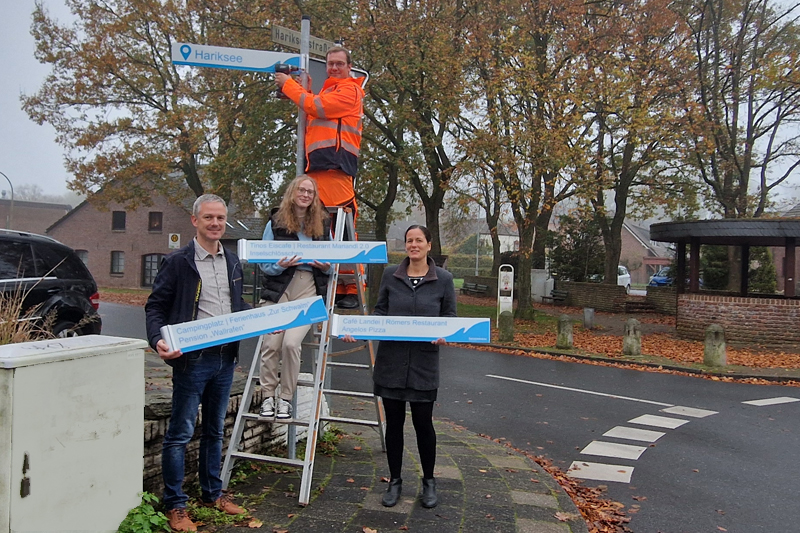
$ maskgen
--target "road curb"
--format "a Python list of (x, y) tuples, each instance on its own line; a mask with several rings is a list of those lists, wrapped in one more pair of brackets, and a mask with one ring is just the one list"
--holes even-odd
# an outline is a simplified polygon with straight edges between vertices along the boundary
[[(720, 372), (710, 371), (677, 365), (673, 365), (647, 362), (630, 361), (595, 355), (585, 355), (572, 353), (554, 349), (521, 347), (495, 344), (482, 344), (484, 346), (496, 349), (515, 350), (531, 353), (539, 353), (547, 355), (567, 357), (583, 361), (594, 361), (603, 362), (620, 366), (628, 366), (635, 365), (658, 369), (673, 370), (701, 376), (710, 376), (723, 378), (744, 379), (761, 379), (776, 382), (800, 382), (800, 376), (783, 376), (772, 374), (755, 374), (741, 373), (737, 371), (729, 372)], [(475, 345), (461, 344), (462, 347), (476, 349)]]

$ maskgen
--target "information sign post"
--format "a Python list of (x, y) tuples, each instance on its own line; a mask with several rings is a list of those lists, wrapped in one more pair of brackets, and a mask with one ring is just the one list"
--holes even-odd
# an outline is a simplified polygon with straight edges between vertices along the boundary
[(302, 67), (300, 54), (294, 54), (271, 51), (254, 50), (174, 42), (171, 51), (171, 57), (173, 64), (180, 65), (217, 68), (271, 73), (275, 73), (275, 65), (281, 63)]
[(513, 315), (513, 297), (514, 275), (514, 267), (509, 264), (504, 264), (499, 267), (498, 276), (498, 294), (497, 315), (498, 325), (500, 320), (500, 315), (505, 311), (510, 311)]

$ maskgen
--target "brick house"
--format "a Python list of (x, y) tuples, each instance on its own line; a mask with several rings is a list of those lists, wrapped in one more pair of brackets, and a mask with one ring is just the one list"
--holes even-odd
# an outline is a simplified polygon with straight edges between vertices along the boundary
[[(110, 202), (100, 207), (92, 201), (85, 201), (47, 228), (47, 235), (73, 248), (86, 264), (100, 287), (127, 288), (146, 288), (152, 286), (158, 267), (163, 256), (188, 243), (196, 235), (190, 219), (193, 197), (185, 198), (180, 206), (161, 195), (154, 195), (151, 199), (152, 205), (130, 210), (118, 202)], [(236, 251), (236, 242), (239, 238), (260, 239), (264, 225), (260, 218), (235, 219), (231, 208), (228, 226), (223, 242), (226, 248)]]
[(621, 234), (622, 242), (620, 258), (620, 264), (625, 265), (631, 275), (631, 284), (647, 285), (650, 277), (654, 274), (663, 266), (669, 265), (671, 258), (670, 248), (662, 243), (650, 241), (648, 229), (624, 221)]
[(38, 234), (44, 234), (49, 226), (71, 211), (72, 206), (67, 204), (60, 204), (32, 201), (14, 200), (12, 208), (10, 199), (2, 198), (0, 202), (0, 227)]

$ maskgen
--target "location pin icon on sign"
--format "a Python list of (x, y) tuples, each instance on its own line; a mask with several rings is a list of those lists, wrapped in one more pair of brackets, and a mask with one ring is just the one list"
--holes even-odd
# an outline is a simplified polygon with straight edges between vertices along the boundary
[(188, 45), (184, 45), (180, 47), (180, 52), (185, 60), (188, 60), (188, 58), (191, 52), (191, 47)]

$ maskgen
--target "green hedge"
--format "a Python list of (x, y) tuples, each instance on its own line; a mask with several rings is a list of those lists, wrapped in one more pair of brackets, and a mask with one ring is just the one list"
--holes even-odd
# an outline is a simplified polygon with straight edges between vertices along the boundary
[[(452, 254), (448, 255), (447, 266), (447, 270), (451, 272), (455, 278), (462, 278), (466, 275), (475, 275), (475, 256), (467, 254)], [(488, 277), (491, 273), (492, 263), (492, 257), (488, 255), (479, 257), (479, 275)], [(399, 264), (407, 255), (403, 252), (388, 252), (389, 265)]]

